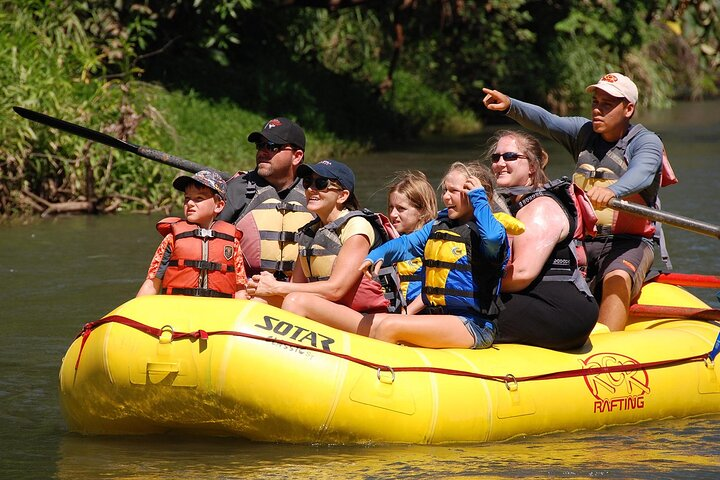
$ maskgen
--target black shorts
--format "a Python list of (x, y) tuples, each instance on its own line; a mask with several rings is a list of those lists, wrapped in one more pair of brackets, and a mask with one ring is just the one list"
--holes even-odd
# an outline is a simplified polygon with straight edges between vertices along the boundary
[(636, 297), (639, 293), (645, 278), (653, 263), (654, 257), (654, 252), (651, 240), (637, 236), (604, 236), (586, 240), (584, 244), (587, 256), (587, 280), (596, 298), (602, 299), (602, 280), (607, 273), (619, 270), (627, 272), (632, 280), (632, 289), (631, 298)]

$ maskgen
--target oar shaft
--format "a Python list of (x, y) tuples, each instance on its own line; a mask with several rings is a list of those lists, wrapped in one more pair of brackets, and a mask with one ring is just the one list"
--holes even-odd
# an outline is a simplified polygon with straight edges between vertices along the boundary
[(695, 232), (711, 236), (720, 239), (720, 226), (673, 214), (622, 200), (615, 199), (611, 199), (608, 205), (610, 208), (663, 223), (669, 225)]
[(180, 169), (188, 172), (195, 173), (201, 170), (215, 170), (226, 180), (232, 176), (227, 173), (219, 171), (183, 158), (150, 148), (126, 142), (101, 132), (94, 130), (44, 114), (16, 106), (12, 109), (23, 118), (55, 128), (114, 148), (133, 153), (142, 157)]
[(678, 318), (704, 320), (715, 321), (720, 321), (720, 310), (709, 308), (708, 309), (672, 306), (648, 305), (635, 304), (630, 306), (630, 312), (631, 316), (649, 318)]
[(144, 146), (139, 146), (136, 154), (143, 157), (189, 172), (195, 173), (201, 170), (214, 170), (223, 177), (223, 179), (227, 180), (231, 177), (228, 173), (216, 170), (206, 166), (201, 165), (195, 162)]

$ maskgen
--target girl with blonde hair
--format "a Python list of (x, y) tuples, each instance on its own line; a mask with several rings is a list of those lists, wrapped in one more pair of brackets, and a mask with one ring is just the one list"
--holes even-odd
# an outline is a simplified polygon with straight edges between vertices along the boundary
[[(388, 217), (397, 231), (401, 235), (411, 233), (423, 227), (426, 223), (435, 218), (437, 211), (437, 204), (435, 191), (423, 172), (416, 170), (398, 171), (389, 186), (388, 197)], [(423, 272), (422, 265), (422, 258), (417, 257), (399, 262), (396, 265), (400, 279), (400, 288), (407, 304), (411, 303), (420, 293)]]
[(493, 215), (487, 196), (492, 194), (492, 174), (488, 168), (477, 163), (465, 164), (458, 162), (451, 165), (442, 181), (442, 200), (446, 208), (438, 215), (438, 219), (413, 232), (390, 241), (371, 251), (361, 266), (361, 270), (367, 270), (374, 264), (377, 271), (383, 264), (392, 264), (409, 257), (423, 257), (424, 271), (421, 293), (407, 309), (420, 314), (376, 314), (358, 325), (358, 332), (386, 341), (435, 348), (488, 348), (493, 342), (496, 330), (494, 321), (498, 311), (496, 303), (500, 280), (508, 254), (507, 236), (504, 228)]

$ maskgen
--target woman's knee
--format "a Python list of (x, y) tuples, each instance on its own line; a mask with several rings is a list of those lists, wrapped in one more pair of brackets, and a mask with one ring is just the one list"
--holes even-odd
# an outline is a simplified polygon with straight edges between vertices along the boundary
[(403, 322), (400, 315), (386, 314), (377, 314), (374, 319), (370, 334), (371, 337), (388, 342), (395, 343), (400, 340), (401, 327)]
[(306, 316), (308, 309), (308, 303), (312, 295), (301, 292), (293, 292), (285, 296), (281, 308), (285, 310), (302, 316)]

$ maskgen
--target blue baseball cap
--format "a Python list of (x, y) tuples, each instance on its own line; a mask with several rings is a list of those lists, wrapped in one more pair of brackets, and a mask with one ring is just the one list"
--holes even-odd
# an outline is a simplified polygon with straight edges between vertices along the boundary
[(352, 170), (345, 164), (333, 159), (325, 159), (313, 165), (304, 164), (300, 165), (297, 171), (297, 175), (302, 178), (312, 176), (313, 173), (321, 177), (336, 180), (345, 189), (353, 193), (355, 184), (355, 176)]

